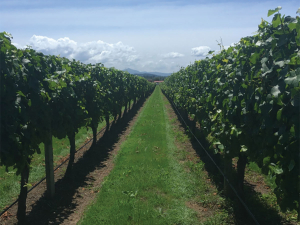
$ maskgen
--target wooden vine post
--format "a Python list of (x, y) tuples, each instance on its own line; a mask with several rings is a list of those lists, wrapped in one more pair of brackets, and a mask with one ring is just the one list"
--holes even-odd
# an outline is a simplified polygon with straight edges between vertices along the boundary
[(55, 194), (55, 185), (54, 178), (53, 159), (53, 152), (52, 141), (52, 137), (51, 128), (50, 131), (47, 132), (45, 141), (44, 145), (45, 153), (46, 175), (47, 193), (49, 197), (53, 198)]

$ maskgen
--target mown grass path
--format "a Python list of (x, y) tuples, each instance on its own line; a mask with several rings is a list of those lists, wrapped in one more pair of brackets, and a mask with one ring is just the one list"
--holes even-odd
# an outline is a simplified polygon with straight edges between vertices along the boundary
[(163, 99), (163, 95), (158, 87), (146, 103), (138, 119), (126, 141), (123, 144), (120, 151), (115, 159), (115, 167), (104, 182), (95, 203), (88, 208), (79, 224), (199, 224), (199, 220), (196, 212), (187, 206), (191, 198), (196, 194), (197, 186), (196, 177), (185, 169), (176, 156), (178, 151), (175, 142), (176, 134), (168, 117), (165, 104), (170, 104)]

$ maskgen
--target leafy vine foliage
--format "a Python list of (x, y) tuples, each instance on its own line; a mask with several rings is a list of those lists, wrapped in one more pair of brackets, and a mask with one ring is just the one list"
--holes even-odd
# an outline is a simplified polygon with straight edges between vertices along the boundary
[(237, 180), (236, 184), (239, 192), (243, 196), (243, 186), (245, 166), (248, 160), (257, 162), (264, 172), (276, 175), (276, 187), (275, 191), (278, 202), (283, 210), (299, 208), (299, 180), (300, 92), (300, 17), (281, 16), (279, 7), (269, 11), (268, 16), (275, 14), (271, 23), (262, 20), (256, 35), (243, 38), (237, 43), (227, 49), (222, 48), (218, 54), (208, 53), (213, 55), (183, 68), (166, 79), (162, 88), (165, 94), (174, 101), (177, 106), (189, 114), (195, 115), (195, 119), (200, 123), (202, 132), (213, 137), (212, 146), (216, 147), (215, 151), (223, 155), (224, 161), (224, 168), (227, 175), (231, 180), (232, 168), (232, 157), (239, 157), (236, 179), (232, 180), (233, 184)]
[(115, 117), (119, 114), (120, 119), (122, 106), (126, 106), (132, 101), (144, 98), (152, 92), (155, 86), (145, 79), (113, 68), (107, 69), (100, 63), (94, 65), (90, 64), (84, 64), (78, 61), (50, 55), (45, 55), (29, 48), (25, 49), (17, 49), (11, 42), (12, 36), (4, 31), (0, 36), (0, 75), (1, 119), (0, 166), (13, 167), (17, 170), (17, 175), (21, 174), (21, 192), (19, 198), (18, 218), (19, 222), (25, 221), (27, 186), (31, 160), (34, 153), (40, 153), (39, 144), (46, 141), (47, 135), (51, 132), (53, 136), (60, 138), (68, 137), (70, 142), (70, 159), (67, 174), (71, 173), (75, 150), (75, 134), (81, 126), (91, 126), (95, 138), (99, 122), (106, 118), (107, 124), (111, 115)]

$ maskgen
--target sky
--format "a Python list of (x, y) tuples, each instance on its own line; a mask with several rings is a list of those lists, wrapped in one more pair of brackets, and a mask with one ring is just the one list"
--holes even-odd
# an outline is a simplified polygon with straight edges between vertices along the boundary
[(267, 17), (268, 10), (281, 6), (281, 13), (289, 16), (296, 17), (296, 12), (300, 5), (300, 1), (286, 0), (281, 2), (276, 0), (269, 1), (261, 0), (234, 0), (230, 1), (218, 0), (201, 0), (195, 1), (183, 0), (153, 0), (149, 1), (139, 0), (84, 0), (4, 0), (0, 0), (0, 32), (6, 31), (12, 34), (13, 38), (12, 42), (19, 48), (29, 45), (34, 49), (45, 54), (58, 55), (78, 60), (84, 63), (102, 63), (107, 67), (114, 67), (122, 70), (126, 68), (150, 72), (165, 72), (170, 73), (178, 71), (181, 67), (185, 67), (197, 60), (205, 58), (209, 50), (220, 50), (219, 44), (222, 39), (222, 44), (227, 47), (239, 41), (243, 37), (255, 35), (262, 18), (270, 22), (273, 16)]

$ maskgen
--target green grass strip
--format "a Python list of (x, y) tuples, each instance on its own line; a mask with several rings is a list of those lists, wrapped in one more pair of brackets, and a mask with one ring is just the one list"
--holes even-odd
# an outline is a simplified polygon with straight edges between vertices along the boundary
[(187, 207), (185, 203), (192, 196), (194, 188), (190, 176), (179, 163), (174, 155), (176, 151), (175, 140), (175, 134), (167, 117), (166, 110), (160, 89), (157, 87), (153, 94), (146, 103), (135, 124), (132, 131), (122, 146), (115, 160), (115, 166), (113, 170), (105, 180), (96, 200), (95, 203), (88, 208), (79, 224), (170, 224), (198, 224), (195, 212)]

